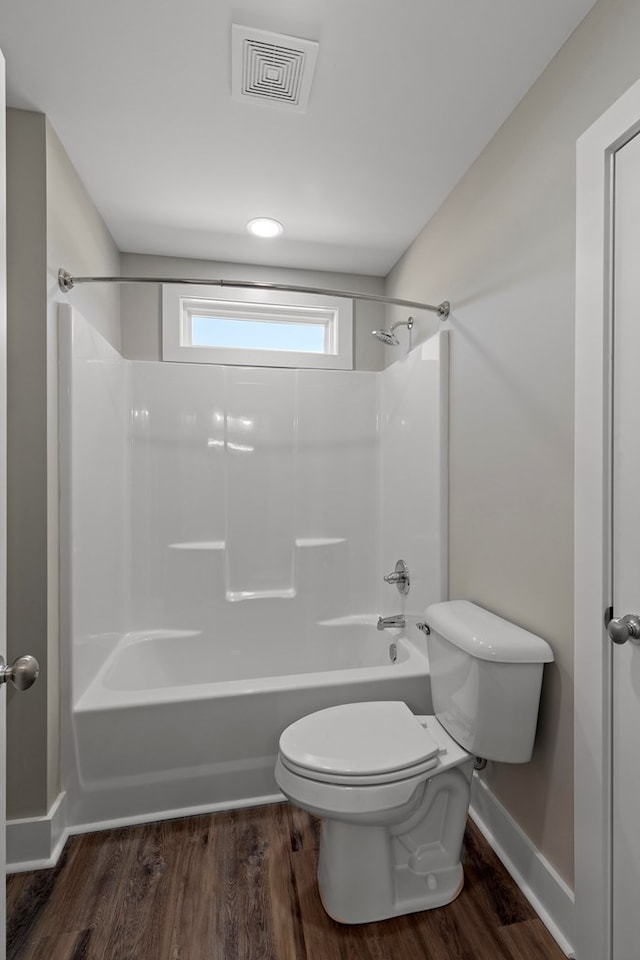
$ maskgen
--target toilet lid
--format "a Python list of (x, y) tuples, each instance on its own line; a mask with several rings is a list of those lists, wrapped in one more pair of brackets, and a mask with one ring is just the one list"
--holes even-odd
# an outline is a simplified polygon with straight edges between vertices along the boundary
[(437, 764), (438, 745), (403, 701), (378, 701), (369, 703), (357, 703), (333, 707), (313, 713), (295, 722), (284, 731), (280, 738), (280, 752), (283, 759), (289, 766), (323, 775), (334, 775), (338, 778), (378, 777), (383, 774), (407, 770), (407, 776)]

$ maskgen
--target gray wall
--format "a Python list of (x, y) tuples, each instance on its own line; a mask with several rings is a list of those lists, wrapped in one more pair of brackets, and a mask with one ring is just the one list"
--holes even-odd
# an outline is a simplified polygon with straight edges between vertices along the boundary
[[(37, 684), (25, 694), (8, 693), (7, 815), (9, 819), (45, 815), (60, 790), (58, 493), (57, 382), (57, 302), (64, 299), (56, 284), (59, 265), (79, 274), (93, 271), (109, 273), (119, 270), (119, 254), (57, 137), (42, 114), (9, 109), (7, 129), (8, 253), (8, 642), (10, 658), (29, 651), (39, 659), (43, 671)], [(117, 347), (120, 339), (119, 291), (80, 287), (70, 298)]]
[(573, 711), (573, 404), (575, 224), (575, 146), (577, 137), (640, 76), (640, 3), (635, 0), (600, 0), (387, 278), (389, 292), (408, 297), (449, 298), (453, 306), (451, 331), (450, 486), (450, 596), (470, 598), (549, 639), (557, 660), (546, 672), (536, 754), (527, 766), (490, 765), (485, 775), (492, 790), (559, 873), (572, 883), (573, 804), (572, 737)]
[[(384, 280), (378, 277), (270, 267), (134, 254), (122, 254), (122, 273), (128, 276), (156, 276), (213, 279), (246, 279), (360, 292), (376, 295), (384, 294)], [(122, 289), (122, 353), (128, 359), (161, 360), (161, 291), (159, 285), (124, 285)], [(354, 365), (357, 370), (380, 370), (384, 363), (384, 348), (370, 333), (384, 325), (385, 313), (383, 306), (372, 302), (359, 301), (354, 304)]]

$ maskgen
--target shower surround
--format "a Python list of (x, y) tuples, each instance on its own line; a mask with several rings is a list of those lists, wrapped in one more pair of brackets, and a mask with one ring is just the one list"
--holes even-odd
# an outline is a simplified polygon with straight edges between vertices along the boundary
[[(430, 700), (425, 642), (415, 625), (427, 604), (445, 596), (447, 334), (439, 334), (380, 373), (237, 367), (124, 360), (69, 304), (60, 306), (60, 373), (63, 559), (63, 657), (66, 664), (64, 766), (68, 824), (71, 830), (258, 802), (278, 796), (272, 771), (280, 730), (308, 711), (353, 700), (404, 699), (416, 712), (429, 712)], [(406, 598), (381, 580), (401, 555), (411, 568), (411, 592)], [(403, 612), (408, 630), (376, 631), (376, 615)], [(389, 660), (391, 641), (397, 643), (397, 661)]]

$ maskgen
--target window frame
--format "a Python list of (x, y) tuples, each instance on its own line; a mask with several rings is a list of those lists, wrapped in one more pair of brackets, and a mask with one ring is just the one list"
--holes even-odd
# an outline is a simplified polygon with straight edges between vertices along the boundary
[[(353, 369), (353, 304), (351, 299), (326, 295), (227, 286), (218, 288), (203, 284), (162, 284), (162, 361), (268, 367), (286, 367), (347, 370)], [(326, 322), (325, 353), (293, 350), (195, 345), (190, 344), (190, 318), (207, 314), (242, 318), (242, 308), (245, 304), (248, 308), (248, 320), (264, 320), (268, 322)], [(295, 318), (299, 309), (300, 319)]]

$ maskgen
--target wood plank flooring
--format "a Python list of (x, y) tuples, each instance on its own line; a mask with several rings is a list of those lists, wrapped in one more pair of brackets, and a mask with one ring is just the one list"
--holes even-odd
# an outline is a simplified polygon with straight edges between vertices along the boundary
[(446, 907), (373, 924), (342, 926), (329, 919), (320, 903), (315, 880), (319, 834), (318, 820), (286, 804), (279, 804), (70, 837), (56, 869), (9, 876), (7, 960), (356, 960), (562, 960), (564, 955), (472, 823), (468, 824), (465, 840), (465, 888), (457, 900)]

